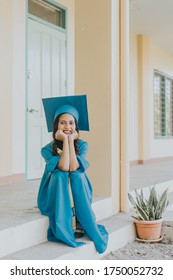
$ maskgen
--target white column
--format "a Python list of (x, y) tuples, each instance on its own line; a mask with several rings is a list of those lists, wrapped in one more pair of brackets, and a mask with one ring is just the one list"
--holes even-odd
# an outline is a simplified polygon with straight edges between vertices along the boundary
[(120, 211), (127, 212), (129, 207), (128, 206), (128, 198), (127, 194), (129, 190), (129, 0), (120, 0)]

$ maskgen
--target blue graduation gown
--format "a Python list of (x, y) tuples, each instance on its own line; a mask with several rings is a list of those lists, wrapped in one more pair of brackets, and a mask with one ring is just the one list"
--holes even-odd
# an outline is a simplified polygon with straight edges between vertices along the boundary
[(41, 153), (46, 163), (45, 170), (40, 185), (38, 196), (38, 206), (42, 214), (49, 217), (48, 240), (55, 242), (65, 243), (73, 247), (76, 247), (85, 244), (84, 242), (78, 242), (75, 240), (74, 233), (72, 226), (72, 215), (73, 215), (70, 201), (69, 190), (69, 180), (71, 187), (75, 209), (75, 214), (81, 225), (89, 237), (94, 242), (96, 249), (99, 253), (103, 253), (106, 250), (108, 241), (108, 233), (103, 225), (97, 225), (94, 213), (91, 206), (92, 202), (92, 186), (85, 172), (89, 165), (89, 164), (85, 157), (88, 149), (88, 143), (80, 139), (78, 141), (78, 145), (80, 153), (77, 157), (80, 166), (77, 170), (72, 172), (68, 171), (63, 171), (57, 168), (57, 165), (60, 159), (59, 155), (56, 156), (52, 155), (52, 143), (47, 144), (46, 146), (42, 148)]

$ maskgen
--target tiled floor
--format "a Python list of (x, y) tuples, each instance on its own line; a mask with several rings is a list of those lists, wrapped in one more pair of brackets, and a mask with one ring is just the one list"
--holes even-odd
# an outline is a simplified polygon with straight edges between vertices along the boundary
[(161, 183), (173, 180), (173, 160), (169, 160), (165, 161), (154, 163), (140, 164), (132, 166), (130, 166), (130, 189), (132, 190), (136, 188), (147, 187), (145, 186), (155, 185), (159, 183)]

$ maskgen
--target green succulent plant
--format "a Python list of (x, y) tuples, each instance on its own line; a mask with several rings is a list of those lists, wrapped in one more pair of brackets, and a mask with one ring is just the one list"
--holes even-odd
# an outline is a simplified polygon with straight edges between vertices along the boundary
[(134, 218), (138, 220), (143, 220), (148, 221), (153, 220), (157, 220), (162, 218), (162, 214), (168, 205), (169, 204), (168, 197), (168, 188), (159, 196), (156, 191), (155, 186), (151, 188), (150, 189), (149, 195), (147, 199), (144, 196), (142, 188), (138, 193), (136, 189), (135, 190), (136, 201), (133, 197), (129, 192), (128, 195), (129, 200), (134, 207), (136, 214), (136, 216), (131, 216)]

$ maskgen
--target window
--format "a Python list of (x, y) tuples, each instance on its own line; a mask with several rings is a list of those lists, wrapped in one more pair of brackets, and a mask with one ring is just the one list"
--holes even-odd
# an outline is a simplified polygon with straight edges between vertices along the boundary
[(165, 138), (173, 137), (173, 79), (167, 76), (156, 71), (154, 73), (154, 132), (155, 138)]
[(59, 27), (65, 28), (65, 10), (62, 10), (64, 9), (58, 7), (51, 4), (47, 1), (41, 0), (28, 0), (28, 12), (32, 15), (42, 19), (43, 20), (44, 20)]

